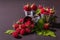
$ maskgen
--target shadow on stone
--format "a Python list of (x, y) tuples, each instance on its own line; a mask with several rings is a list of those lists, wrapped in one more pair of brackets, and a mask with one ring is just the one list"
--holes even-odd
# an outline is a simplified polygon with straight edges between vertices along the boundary
[(25, 36), (30, 34), (34, 34), (36, 32), (30, 32), (32, 33), (27, 33), (23, 35)]
[(56, 32), (56, 29), (52, 29), (54, 28), (50, 29), (48, 29), (54, 32)]
[(19, 36), (15, 39), (21, 39), (23, 37)]
[(51, 26), (52, 28), (56, 28), (60, 29), (60, 23), (52, 23)]

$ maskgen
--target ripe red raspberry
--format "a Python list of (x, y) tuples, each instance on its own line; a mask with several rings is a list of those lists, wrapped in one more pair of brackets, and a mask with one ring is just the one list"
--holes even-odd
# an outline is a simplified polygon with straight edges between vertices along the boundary
[(18, 33), (19, 33), (21, 29), (17, 28), (16, 31)]
[(19, 19), (16, 23), (16, 24), (20, 24), (23, 23), (23, 18)]
[(26, 27), (24, 23), (23, 25), (22, 23), (21, 28), (25, 29)]
[(23, 35), (25, 34), (25, 30), (23, 29), (21, 29), (20, 34)]
[(31, 9), (35, 11), (37, 10), (37, 6), (33, 3), (31, 6)]
[(24, 29), (26, 30), (26, 33), (30, 33), (32, 31), (28, 28)]
[(31, 24), (31, 28), (34, 28), (34, 24)]
[(31, 11), (30, 4), (26, 4), (25, 6), (24, 4), (24, 10), (27, 11)]
[(18, 33), (17, 32), (13, 32), (12, 35), (13, 37), (17, 38), (18, 37)]
[(31, 23), (32, 22), (29, 21), (25, 22), (25, 26), (27, 26), (27, 27), (31, 25)]
[(13, 28), (17, 29), (19, 26), (19, 24), (15, 24), (14, 23)]
[(42, 14), (46, 11), (42, 8), (43, 9), (40, 9)]
[(44, 7), (41, 5), (40, 4), (38, 8), (41, 9)]
[(21, 23), (23, 23), (23, 19), (22, 18), (18, 21)]
[(44, 29), (46, 29), (46, 31), (49, 27), (49, 23), (45, 23), (44, 25)]

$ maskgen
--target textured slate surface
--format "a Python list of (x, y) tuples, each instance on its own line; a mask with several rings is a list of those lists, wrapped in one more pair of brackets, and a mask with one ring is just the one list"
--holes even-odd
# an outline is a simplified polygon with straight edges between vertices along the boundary
[[(58, 26), (56, 26), (56, 28), (52, 28), (56, 30), (56, 35), (58, 36), (56, 38), (53, 38), (53, 37), (44, 37), (44, 36), (39, 36), (35, 34), (31, 34), (23, 37), (23, 38), (19, 39), (13, 38), (11, 35), (4, 34), (5, 31), (9, 29), (14, 29), (11, 26), (13, 23), (15, 23), (16, 21), (19, 20), (19, 19), (24, 17), (23, 5), (25, 5), (27, 2), (32, 4), (33, 2), (36, 3), (36, 5), (42, 4), (43, 6), (50, 6), (50, 7), (53, 7), (54, 6), (56, 11), (56, 16), (58, 16), (57, 21), (58, 23), (60, 23), (60, 8), (59, 8), (60, 7), (60, 0), (0, 0), (0, 40), (60, 40), (60, 29), (59, 28), (60, 28), (59, 26), (60, 26), (60, 24), (59, 25), (57, 24)], [(58, 27), (58, 28), (57, 27)]]

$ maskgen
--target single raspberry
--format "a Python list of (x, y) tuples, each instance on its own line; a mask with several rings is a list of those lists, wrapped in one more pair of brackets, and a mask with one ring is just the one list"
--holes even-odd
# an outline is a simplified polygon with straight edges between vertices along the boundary
[(25, 6), (23, 7), (25, 11), (31, 11), (30, 4), (25, 4), (27, 5), (23, 5)]
[(25, 34), (25, 30), (23, 29), (21, 29), (20, 34), (23, 35)]
[(41, 9), (44, 7), (41, 5), (39, 5), (38, 8)]
[(44, 29), (46, 29), (46, 31), (49, 27), (49, 23), (45, 23), (44, 25)]
[(25, 30), (26, 27), (24, 23), (23, 25), (22, 23), (21, 28), (24, 28)]
[(14, 23), (13, 28), (17, 29), (19, 26), (19, 24), (15, 24)]
[(40, 9), (42, 14), (44, 14), (45, 10), (43, 8), (41, 9)]
[(23, 23), (23, 19), (22, 18), (18, 21), (21, 23)]
[(37, 6), (33, 3), (31, 6), (31, 9), (35, 11), (37, 10)]
[(26, 30), (26, 33), (30, 33), (32, 31), (28, 28), (24, 29)]
[(18, 33), (19, 33), (21, 29), (17, 28), (16, 31)]
[(34, 24), (31, 24), (31, 28), (34, 28)]
[(31, 25), (31, 23), (32, 22), (29, 21), (25, 22), (25, 26), (27, 26), (27, 27)]
[(17, 32), (13, 32), (12, 35), (13, 37), (17, 38), (18, 37), (18, 33)]

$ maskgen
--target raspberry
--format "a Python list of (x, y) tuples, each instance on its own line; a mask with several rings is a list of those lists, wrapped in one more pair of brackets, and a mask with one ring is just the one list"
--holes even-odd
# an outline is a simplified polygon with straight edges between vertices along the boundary
[(30, 4), (25, 4), (27, 5), (23, 5), (25, 6), (23, 7), (25, 11), (31, 11)]
[(43, 9), (40, 9), (42, 14), (46, 11), (42, 8)]
[(16, 31), (18, 33), (19, 33), (21, 29), (17, 28)]
[(17, 32), (13, 32), (12, 35), (13, 37), (17, 38), (18, 37), (18, 33)]
[(23, 35), (25, 34), (25, 30), (23, 29), (21, 29), (20, 34)]
[(32, 31), (28, 28), (24, 29), (26, 30), (26, 33), (30, 33)]
[(31, 6), (31, 9), (35, 11), (37, 10), (37, 6), (33, 3)]
[(31, 24), (31, 28), (34, 28), (34, 24)]
[(25, 30), (26, 27), (24, 23), (23, 25), (22, 23), (21, 28), (24, 28)]
[(23, 21), (23, 19), (21, 19), (18, 21), (22, 23)]
[(48, 29), (49, 27), (49, 23), (45, 23), (44, 25), (44, 29)]
[(25, 21), (25, 26), (30, 26), (31, 24), (30, 20), (29, 22), (28, 20), (26, 23)]
[(40, 4), (38, 8), (41, 9), (44, 7), (41, 5)]
[(19, 26), (19, 24), (15, 24), (14, 23), (13, 28), (17, 29)]

